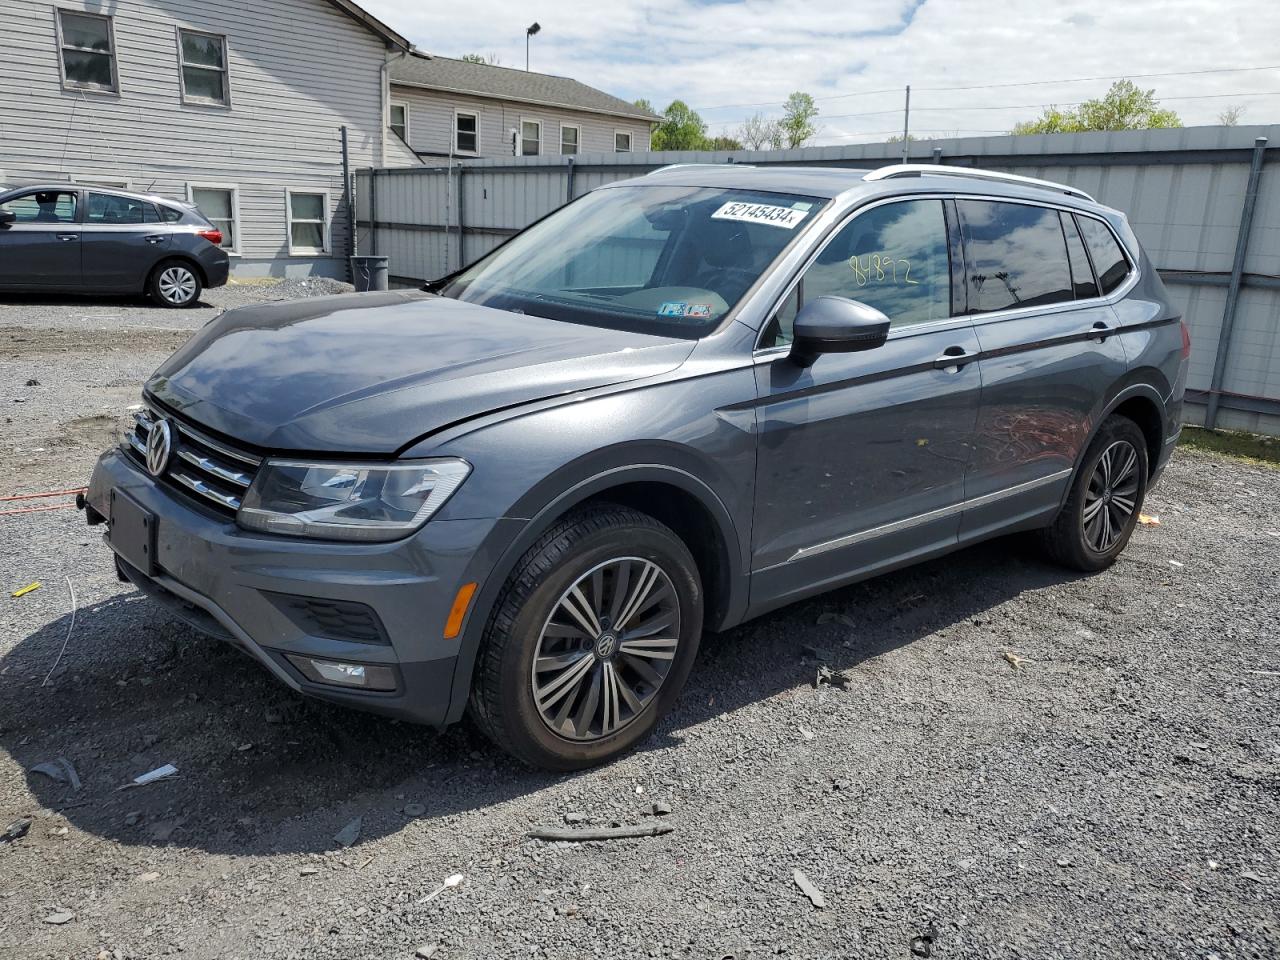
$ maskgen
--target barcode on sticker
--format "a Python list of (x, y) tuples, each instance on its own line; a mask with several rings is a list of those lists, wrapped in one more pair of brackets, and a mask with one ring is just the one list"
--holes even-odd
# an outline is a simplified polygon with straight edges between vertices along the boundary
[(731, 220), (771, 225), (787, 229), (792, 229), (806, 218), (807, 211), (774, 205), (733, 201), (724, 204), (712, 215), (712, 219)]

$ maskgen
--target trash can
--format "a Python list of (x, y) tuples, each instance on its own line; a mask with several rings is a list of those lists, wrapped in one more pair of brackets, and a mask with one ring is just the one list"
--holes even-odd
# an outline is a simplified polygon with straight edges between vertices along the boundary
[(355, 292), (382, 291), (388, 290), (389, 258), (385, 256), (353, 256), (349, 258)]

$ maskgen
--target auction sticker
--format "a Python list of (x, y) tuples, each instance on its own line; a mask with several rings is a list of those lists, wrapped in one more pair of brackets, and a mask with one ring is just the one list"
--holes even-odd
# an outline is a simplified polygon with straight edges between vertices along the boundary
[(712, 215), (712, 219), (729, 220), (763, 224), (789, 229), (793, 229), (807, 216), (807, 211), (774, 205), (733, 201), (724, 204)]

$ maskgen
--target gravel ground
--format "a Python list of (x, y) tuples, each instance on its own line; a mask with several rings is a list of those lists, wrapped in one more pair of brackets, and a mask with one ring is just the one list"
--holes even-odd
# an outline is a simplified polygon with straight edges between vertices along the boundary
[[(1123, 558), (1106, 574), (1080, 578), (1043, 563), (1018, 540), (1000, 541), (794, 606), (706, 641), (682, 703), (643, 749), (605, 768), (567, 777), (531, 772), (504, 758), (465, 725), (440, 734), (297, 699), (231, 648), (194, 636), (113, 577), (106, 549), (72, 509), (0, 518), (8, 591), (37, 580), (44, 586), (18, 599), (0, 594), (0, 825), (30, 817), (29, 833), (0, 847), (0, 957), (34, 957), (357, 958), (540, 958), (913, 957), (1108, 957), (1267, 958), (1280, 956), (1280, 590), (1280, 471), (1182, 451), (1147, 504), (1163, 523), (1139, 529)], [(80, 485), (104, 439), (84, 418), (116, 418), (179, 336), (166, 332), (73, 335), (67, 320), (48, 314), (48, 336), (0, 360), (6, 402), (5, 445), (57, 444), (5, 460), (6, 490)], [(675, 826), (664, 836), (577, 845), (528, 840), (528, 829), (570, 821)], [(61, 756), (75, 764), (80, 791), (29, 770)], [(131, 778), (168, 762), (178, 777), (121, 791)], [(820, 661), (849, 679), (847, 689), (811, 685)], [(798, 869), (823, 895), (818, 909), (794, 882)], [(344, 848), (333, 837), (359, 817), (359, 839)], [(454, 873), (463, 883), (421, 902)]]

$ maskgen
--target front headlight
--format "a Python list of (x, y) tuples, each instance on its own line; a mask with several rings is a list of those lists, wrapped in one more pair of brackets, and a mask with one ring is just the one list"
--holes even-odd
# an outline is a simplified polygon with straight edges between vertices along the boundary
[(396, 540), (418, 529), (438, 510), (469, 474), (471, 466), (461, 459), (447, 458), (383, 465), (361, 464), (323, 464), (276, 460), (264, 461), (244, 499), (236, 519), (243, 528), (271, 533), (325, 539), (373, 542)]

